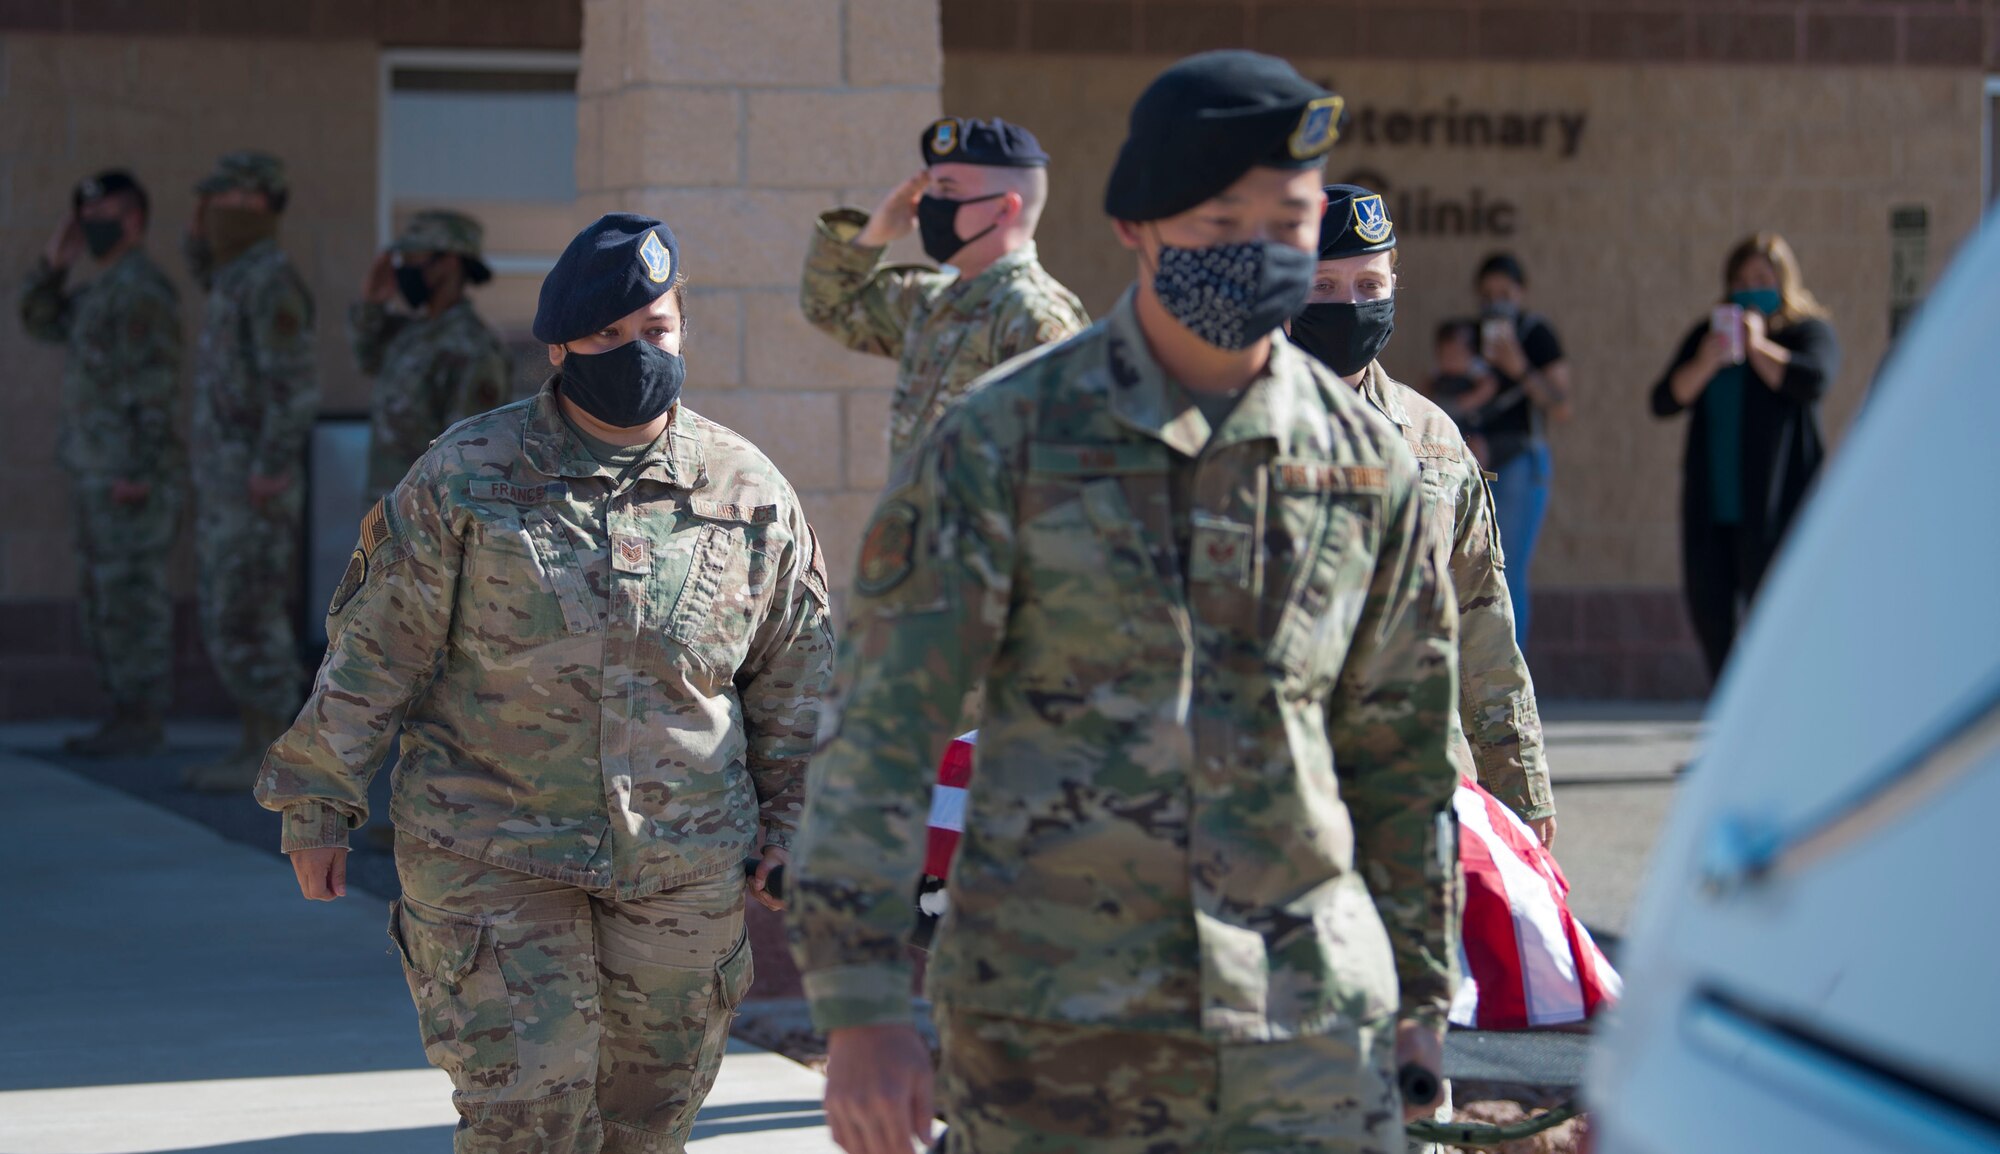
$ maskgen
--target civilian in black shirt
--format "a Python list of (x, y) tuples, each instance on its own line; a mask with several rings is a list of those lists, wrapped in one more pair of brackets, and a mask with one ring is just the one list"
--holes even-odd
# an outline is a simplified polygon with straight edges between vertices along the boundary
[[(1683, 496), (1683, 569), (1688, 608), (1712, 676), (1718, 676), (1732, 647), (1740, 618), (1756, 592), (1825, 455), (1817, 408), (1838, 367), (1839, 347), (1824, 310), (1804, 286), (1795, 255), (1780, 235), (1764, 232), (1745, 239), (1732, 249), (1725, 263), (1723, 304), (1741, 309), (1741, 332), (1715, 331), (1714, 316), (1704, 318), (1687, 333), (1667, 371), (1650, 392), (1653, 414), (1667, 418), (1692, 408), (1684, 465)], [(1744, 356), (1737, 361), (1732, 346), (1739, 342)]]
[(1492, 485), (1496, 518), (1508, 562), (1506, 572), (1515, 611), (1518, 644), (1526, 648), (1531, 614), (1528, 579), (1534, 549), (1547, 509), (1552, 467), (1545, 431), (1549, 421), (1566, 421), (1570, 414), (1571, 374), (1560, 340), (1546, 318), (1525, 309), (1526, 275), (1518, 259), (1509, 253), (1495, 253), (1480, 265), (1474, 285), (1482, 304), (1480, 351), (1499, 388), (1473, 419), (1486, 442), (1486, 467), (1498, 476)]

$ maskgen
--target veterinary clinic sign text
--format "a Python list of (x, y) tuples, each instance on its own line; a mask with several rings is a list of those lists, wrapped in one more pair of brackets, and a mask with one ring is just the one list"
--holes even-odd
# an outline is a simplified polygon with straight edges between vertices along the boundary
[[(1477, 184), (1458, 192), (1421, 184), (1401, 185), (1394, 177), (1396, 153), (1406, 150), (1496, 153), (1559, 163), (1573, 159), (1583, 144), (1588, 116), (1578, 110), (1494, 110), (1462, 107), (1456, 97), (1446, 97), (1439, 105), (1408, 108), (1359, 104), (1353, 106), (1328, 170), (1341, 182), (1362, 185), (1383, 194), (1399, 232), (1408, 235), (1478, 236), (1507, 237), (1517, 231), (1518, 209), (1514, 201)], [(1342, 166), (1342, 149), (1367, 149), (1369, 160)]]

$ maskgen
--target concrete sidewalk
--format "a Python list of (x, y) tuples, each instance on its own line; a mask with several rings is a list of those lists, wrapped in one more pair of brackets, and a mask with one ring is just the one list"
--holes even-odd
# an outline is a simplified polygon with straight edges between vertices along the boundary
[[(450, 1082), (424, 1062), (407, 990), (386, 938), (383, 903), (359, 894), (329, 905), (304, 902), (281, 859), (226, 840), (202, 826), (29, 757), (0, 752), (0, 1005), (0, 1154), (141, 1154), (173, 1151), (242, 1154), (437, 1154), (451, 1148)], [(787, 1059), (734, 1042), (689, 1147), (696, 1154), (765, 1151), (833, 1151), (819, 1108), (821, 1079)]]

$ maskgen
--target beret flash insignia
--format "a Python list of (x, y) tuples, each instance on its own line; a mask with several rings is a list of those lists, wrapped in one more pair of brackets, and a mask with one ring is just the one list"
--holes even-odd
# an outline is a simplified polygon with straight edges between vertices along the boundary
[(1344, 99), (1338, 95), (1331, 95), (1310, 101), (1302, 112), (1298, 125), (1288, 141), (1289, 150), (1294, 159), (1305, 160), (1323, 154), (1331, 148), (1338, 139), (1339, 120), (1344, 109)]
[(648, 231), (646, 237), (639, 250), (639, 255), (646, 268), (648, 279), (654, 283), (664, 283), (670, 280), (673, 274), (673, 263), (671, 254), (660, 240), (656, 232)]
[(1382, 197), (1378, 194), (1354, 198), (1353, 202), (1354, 230), (1362, 239), (1371, 244), (1379, 243), (1388, 238), (1393, 228)]
[(941, 157), (950, 153), (957, 148), (959, 141), (958, 124), (956, 120), (948, 118), (939, 121), (932, 127), (931, 150), (934, 156)]

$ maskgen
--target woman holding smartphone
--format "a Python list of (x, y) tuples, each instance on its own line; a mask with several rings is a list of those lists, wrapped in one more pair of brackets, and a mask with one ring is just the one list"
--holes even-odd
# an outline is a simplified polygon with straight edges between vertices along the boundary
[(1839, 348), (1825, 311), (1805, 287), (1793, 249), (1776, 233), (1760, 232), (1737, 243), (1724, 262), (1724, 293), (1721, 302), (1689, 332), (1651, 395), (1652, 412), (1663, 419), (1692, 409), (1684, 465), (1683, 500), (1683, 568), (1689, 612), (1712, 676), (1719, 676), (1735, 638), (1737, 628), (1825, 455), (1817, 408), (1838, 367)]

